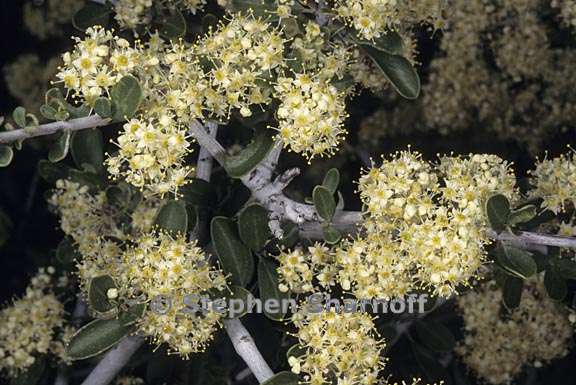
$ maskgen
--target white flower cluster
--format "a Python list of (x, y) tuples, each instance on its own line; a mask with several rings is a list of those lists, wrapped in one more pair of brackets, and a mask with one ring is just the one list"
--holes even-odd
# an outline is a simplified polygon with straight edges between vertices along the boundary
[(279, 125), (279, 136), (290, 150), (302, 154), (310, 159), (317, 155), (330, 154), (334, 152), (346, 131), (342, 128), (343, 122), (346, 117), (344, 95), (340, 94), (335, 87), (312, 78), (306, 74), (299, 74), (292, 78), (280, 78), (276, 87), (276, 95), (281, 101), (278, 111)]
[(468, 157), (442, 157), (437, 165), (422, 160), (419, 154), (412, 152), (399, 152), (390, 160), (384, 160), (380, 167), (374, 167), (361, 176), (359, 184), (360, 196), (364, 205), (365, 217), (360, 235), (353, 239), (343, 240), (332, 250), (317, 244), (307, 250), (297, 249), (290, 252), (283, 251), (278, 258), (280, 262), (281, 290), (314, 291), (316, 283), (325, 288), (338, 284), (346, 291), (350, 291), (358, 298), (393, 298), (403, 296), (416, 289), (426, 289), (439, 296), (448, 297), (456, 292), (459, 287), (468, 285), (486, 259), (485, 247), (490, 241), (485, 234), (486, 220), (483, 209), (485, 200), (493, 193), (502, 193), (512, 200), (516, 197), (515, 178), (509, 164), (496, 156), (488, 155), (472, 155)]
[(543, 202), (542, 206), (547, 209), (552, 211), (557, 214), (564, 211), (569, 207), (573, 208), (576, 207), (576, 180), (574, 176), (576, 175), (576, 158), (573, 151), (569, 154), (564, 155), (551, 159), (546, 159), (537, 163), (535, 170), (530, 171), (531, 177), (531, 181), (534, 187), (530, 192), (530, 197), (535, 198), (541, 198)]
[(23, 297), (16, 300), (10, 305), (0, 311), (0, 371), (4, 371), (9, 377), (16, 377), (36, 362), (40, 355), (49, 354), (54, 354), (63, 359), (63, 348), (62, 335), (64, 324), (64, 307), (52, 291), (51, 287), (54, 271), (54, 267), (40, 268), (38, 273), (32, 280)]
[(157, 122), (151, 121), (146, 122), (136, 119), (132, 119), (123, 126), (124, 130), (118, 138), (117, 143), (119, 150), (117, 155), (109, 157), (106, 161), (110, 174), (115, 178), (123, 176), (127, 182), (144, 190), (145, 186), (153, 194), (158, 194), (162, 196), (169, 192), (176, 194), (179, 188), (186, 183), (188, 174), (192, 171), (190, 167), (184, 165), (185, 156), (189, 151), (190, 144), (186, 138), (186, 130), (178, 125), (170, 116), (164, 115)]
[(523, 290), (520, 305), (505, 318), (501, 317), (502, 292), (493, 281), (486, 283), (477, 291), (472, 291), (458, 298), (458, 304), (462, 312), (465, 335), (464, 339), (456, 351), (473, 371), (486, 382), (494, 385), (510, 383), (521, 371), (524, 365), (529, 364), (538, 366), (546, 362), (566, 355), (571, 344), (573, 329), (568, 319), (568, 315), (562, 307), (547, 297), (541, 282), (527, 281)]

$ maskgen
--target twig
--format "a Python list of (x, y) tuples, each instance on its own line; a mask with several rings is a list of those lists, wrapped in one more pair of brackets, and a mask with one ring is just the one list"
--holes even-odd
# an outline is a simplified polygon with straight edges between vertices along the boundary
[(530, 245), (540, 245), (560, 247), (571, 248), (576, 248), (576, 237), (570, 237), (551, 235), (539, 233), (527, 232), (522, 231), (518, 234), (514, 234), (509, 232), (503, 232), (498, 234), (492, 230), (488, 230), (488, 236), (491, 238), (496, 240), (513, 242), (520, 246), (524, 245), (526, 249)]
[(24, 140), (35, 137), (49, 135), (64, 130), (75, 131), (90, 128), (104, 126), (110, 124), (110, 119), (105, 119), (95, 115), (74, 119), (67, 121), (59, 121), (45, 124), (35, 127), (29, 127), (25, 129), (17, 129), (8, 131), (0, 132), (0, 144), (6, 144)]
[(264, 359), (251, 336), (239, 319), (228, 319), (223, 321), (225, 329), (237, 353), (246, 363), (260, 384), (272, 377), (274, 374)]
[(106, 385), (110, 383), (127, 363), (131, 357), (146, 340), (140, 336), (129, 336), (122, 341), (107, 353), (82, 383), (82, 385)]
[[(205, 147), (201, 146), (199, 152), (197, 164), (196, 169), (196, 178), (206, 181), (210, 181), (212, 170), (213, 162), (213, 158), (209, 152), (207, 151)], [(206, 130), (209, 136), (215, 139), (217, 134), (218, 128), (218, 124), (213, 122), (207, 122), (206, 125)]]

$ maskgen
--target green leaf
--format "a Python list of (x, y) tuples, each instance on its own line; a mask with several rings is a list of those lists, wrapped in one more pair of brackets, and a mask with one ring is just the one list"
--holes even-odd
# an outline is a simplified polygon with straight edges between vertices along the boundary
[(511, 211), (508, 221), (508, 225), (513, 226), (519, 224), (528, 222), (533, 219), (537, 215), (537, 211), (536, 206), (532, 205), (528, 205), (516, 210)]
[(536, 274), (538, 266), (531, 256), (529, 252), (519, 249), (503, 243), (501, 243), (497, 251), (497, 260), (501, 267), (509, 274), (516, 277), (524, 279)]
[(379, 69), (380, 69), (398, 93), (405, 98), (410, 99), (415, 99), (419, 96), (421, 87), (420, 79), (416, 71), (410, 62), (402, 56), (396, 55), (392, 55), (386, 52), (377, 49), (367, 44), (361, 44), (361, 46)]
[[(251, 303), (253, 303), (253, 298), (249, 301), (249, 297), (253, 297), (251, 292), (243, 287), (239, 286), (233, 286), (230, 288), (231, 292), (223, 297), (227, 298), (229, 301), (230, 299), (237, 300), (241, 300), (244, 305)], [(240, 318), (247, 314), (249, 310), (246, 305), (245, 307), (240, 313), (236, 312), (232, 313), (230, 312), (235, 309), (229, 308), (226, 316), (229, 318)]]
[(13, 158), (13, 148), (7, 145), (0, 145), (0, 167), (7, 167), (11, 162)]
[(100, 97), (98, 98), (97, 98), (94, 104), (94, 110), (96, 114), (103, 118), (107, 118), (111, 117), (112, 113), (112, 107), (111, 103), (109, 99), (104, 97)]
[(177, 10), (173, 10), (172, 12), (166, 15), (161, 16), (158, 22), (160, 26), (159, 31), (161, 36), (167, 39), (172, 40), (180, 38), (184, 36), (186, 32), (186, 21), (184, 17), (181, 12)]
[(281, 241), (280, 241), (283, 246), (290, 248), (294, 246), (298, 242), (299, 238), (299, 226), (292, 222), (284, 222), (281, 226), (283, 233), (283, 237)]
[(421, 320), (416, 323), (415, 330), (418, 337), (425, 346), (435, 351), (442, 352), (446, 352), (450, 351), (454, 348), (456, 341), (451, 331), (439, 322), (428, 320)]
[(22, 128), (26, 127), (26, 110), (23, 106), (19, 106), (14, 109), (14, 110), (12, 114), (13, 119), (16, 124), (20, 127)]
[(101, 131), (97, 129), (85, 129), (74, 133), (71, 140), (71, 152), (73, 160), (78, 167), (87, 171), (91, 169), (95, 170), (98, 173), (104, 173), (104, 166), (103, 168), (104, 159), (103, 140)]
[(556, 270), (561, 277), (572, 280), (576, 280), (576, 262), (572, 260), (568, 259), (559, 259), (554, 262)]
[(170, 200), (162, 206), (157, 215), (155, 222), (156, 225), (174, 235), (187, 233), (188, 221), (187, 211), (184, 203), (179, 200)]
[(47, 104), (42, 104), (44, 105), (40, 106), (40, 111), (41, 115), (47, 119), (52, 120), (56, 120), (56, 118), (57, 110), (53, 107)]
[(38, 163), (38, 172), (41, 177), (47, 182), (51, 184), (55, 184), (57, 180), (64, 179), (68, 178), (70, 170), (70, 168), (63, 164), (55, 164), (47, 160), (42, 159)]
[(341, 239), (342, 238), (342, 234), (334, 227), (332, 225), (328, 225), (328, 226), (323, 227), (323, 233), (325, 241), (329, 244), (334, 244), (338, 243)]
[(391, 55), (398, 55), (403, 56), (404, 52), (404, 42), (402, 38), (396, 31), (388, 30), (381, 34), (381, 36), (371, 41), (359, 38), (357, 35), (355, 30), (349, 28), (348, 32), (348, 36), (357, 44), (362, 45), (367, 45)]
[(261, 385), (299, 385), (299, 378), (296, 374), (287, 371), (283, 371), (276, 374), (272, 377), (262, 383)]
[(214, 217), (211, 222), (211, 237), (214, 248), (224, 271), (231, 275), (231, 280), (234, 285), (245, 287), (250, 281), (254, 272), (254, 261), (250, 251), (239, 239), (232, 221), (225, 217)]
[(45, 357), (41, 356), (39, 357), (35, 357), (34, 363), (23, 372), (18, 375), (10, 380), (10, 385), (33, 385), (37, 384), (42, 377), (46, 367), (46, 361)]
[(205, 207), (210, 207), (214, 205), (214, 198), (215, 194), (213, 186), (210, 183), (200, 179), (192, 179), (191, 182), (181, 187), (179, 191), (183, 196), (183, 200), (190, 204), (194, 206)]
[(537, 266), (537, 273), (539, 273), (545, 270), (549, 263), (550, 259), (550, 257), (537, 251), (531, 251), (533, 260), (534, 260)]
[(560, 301), (566, 297), (567, 293), (567, 285), (565, 280), (558, 272), (554, 266), (549, 266), (546, 270), (544, 276), (544, 284), (549, 297), (555, 300)]
[(487, 217), (491, 228), (497, 232), (501, 232), (505, 229), (508, 222), (509, 217), (510, 213), (510, 204), (508, 200), (503, 194), (497, 194), (492, 196), (487, 200), (485, 208)]
[(227, 157), (224, 165), (227, 172), (232, 178), (239, 178), (248, 173), (258, 165), (268, 154), (274, 143), (271, 135), (265, 130), (259, 130), (256, 134), (253, 141), (237, 155)]
[(324, 220), (329, 221), (333, 218), (335, 212), (336, 204), (333, 194), (331, 193), (329, 189), (323, 186), (316, 186), (313, 191), (313, 199), (314, 205), (318, 213)]
[(130, 306), (127, 310), (120, 312), (118, 317), (119, 321), (125, 326), (129, 326), (133, 325), (140, 320), (143, 316), (147, 308), (147, 303), (140, 303)]
[(421, 370), (425, 376), (425, 381), (432, 382), (441, 380), (446, 379), (449, 375), (444, 368), (440, 363), (429, 350), (413, 342), (412, 344), (412, 350), (418, 364)]
[(121, 320), (117, 319), (101, 320), (97, 319), (80, 328), (72, 337), (67, 347), (66, 352), (67, 356), (72, 360), (81, 360), (96, 356), (106, 351), (121, 341), (121, 340), (136, 329), (133, 326), (124, 324)]
[(68, 113), (70, 117), (74, 119), (77, 118), (87, 117), (90, 113), (91, 111), (91, 107), (86, 104), (83, 104), (79, 106), (74, 106), (70, 104), (66, 104), (66, 108)]
[(116, 288), (116, 285), (112, 277), (108, 275), (104, 275), (102, 276), (96, 277), (90, 280), (88, 292), (88, 302), (93, 310), (99, 313), (105, 313), (113, 309), (114, 305), (110, 301), (108, 297), (108, 290), (111, 289)]
[(108, 7), (92, 2), (87, 2), (85, 6), (78, 11), (76, 13), (73, 17), (72, 22), (73, 26), (78, 30), (83, 31), (90, 27), (97, 25), (101, 26), (105, 28), (108, 24), (110, 19), (110, 15), (112, 11)]
[(261, 250), (271, 236), (271, 233), (268, 224), (268, 211), (260, 205), (254, 204), (242, 210), (238, 218), (238, 227), (240, 239), (255, 252)]
[(63, 160), (67, 155), (70, 147), (71, 131), (62, 131), (59, 137), (52, 145), (49, 151), (48, 157), (49, 161), (55, 163)]
[(113, 116), (114, 120), (121, 121), (128, 119), (134, 116), (142, 100), (143, 96), (142, 90), (138, 81), (133, 75), (126, 75), (112, 88), (111, 95), (115, 110)]
[(258, 264), (258, 285), (260, 297), (264, 304), (268, 300), (273, 299), (278, 301), (278, 311), (269, 312), (264, 309), (264, 314), (269, 318), (276, 321), (280, 321), (284, 319), (286, 315), (286, 313), (282, 311), (281, 307), (282, 301), (288, 299), (290, 295), (287, 293), (281, 292), (278, 287), (279, 283), (279, 278), (277, 270), (277, 263), (269, 259), (261, 258)]
[(61, 264), (67, 267), (71, 267), (74, 263), (80, 256), (79, 252), (75, 248), (73, 241), (70, 237), (66, 237), (61, 240), (56, 249), (56, 260)]
[(521, 299), (523, 287), (523, 280), (519, 278), (515, 277), (507, 276), (504, 282), (502, 290), (503, 302), (506, 307), (511, 310), (516, 308), (519, 306)]
[(276, 12), (277, 4), (275, 0), (231, 0), (227, 5), (231, 12), (250, 12), (256, 17), (267, 19), (267, 21), (274, 21), (279, 19)]
[(205, 35), (206, 34), (211, 30), (209, 29), (213, 29), (217, 28), (218, 24), (218, 18), (214, 15), (210, 13), (208, 13), (203, 16), (201, 23), (202, 25), (202, 31)]
[(332, 194), (335, 194), (337, 190), (339, 184), (340, 178), (340, 174), (337, 168), (331, 168), (326, 174), (323, 181), (322, 185), (328, 189)]

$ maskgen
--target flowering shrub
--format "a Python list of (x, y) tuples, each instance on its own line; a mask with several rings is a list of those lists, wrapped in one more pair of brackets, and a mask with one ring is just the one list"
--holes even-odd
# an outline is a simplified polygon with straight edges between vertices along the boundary
[[(415, 384), (465, 383), (475, 380), (501, 385), (526, 377), (541, 383), (570, 384), (539, 368), (570, 359), (576, 271), (574, 152), (532, 161), (552, 132), (564, 130), (557, 143), (571, 141), (572, 89), (573, 8), (566, 2), (451, 0), (245, 0), (134, 0), (90, 1), (84, 4), (44, 1), (42, 14), (31, 13), (31, 2), (23, 6), (25, 22), (41, 39), (62, 35), (70, 25), (77, 29), (71, 41), (53, 41), (63, 52), (58, 69), (53, 58), (44, 67), (44, 53), (27, 54), (5, 68), (7, 88), (22, 104), (0, 121), (0, 167), (8, 166), (25, 142), (31, 146), (16, 159), (39, 161), (29, 187), (9, 189), (29, 174), (1, 174), (0, 247), (22, 250), (21, 260), (44, 266), (22, 295), (0, 309), (0, 373), (16, 384), (36, 385), (49, 382), (87, 385), (202, 382), (207, 384), (340, 385)], [(61, 233), (58, 245), (27, 237), (55, 237), (42, 230), (38, 190), (46, 189), (45, 199)], [(25, 202), (4, 215), (4, 199)], [(455, 133), (470, 128), (470, 138)], [(15, 210), (26, 219), (13, 221)]]

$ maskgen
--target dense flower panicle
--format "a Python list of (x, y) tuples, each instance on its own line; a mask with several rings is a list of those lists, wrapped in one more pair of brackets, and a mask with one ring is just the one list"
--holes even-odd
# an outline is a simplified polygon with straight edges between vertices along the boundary
[(456, 350), (463, 360), (477, 375), (490, 384), (508, 384), (518, 375), (525, 364), (539, 365), (543, 363), (566, 355), (571, 344), (573, 329), (568, 319), (568, 315), (561, 305), (548, 298), (540, 282), (530, 281), (525, 283), (519, 307), (511, 311), (505, 320), (501, 315), (502, 292), (493, 281), (487, 283), (478, 291), (472, 291), (457, 299), (464, 319), (465, 337)]
[(191, 314), (186, 313), (187, 305), (184, 301), (186, 295), (207, 296), (211, 290), (224, 290), (226, 286), (226, 279), (222, 271), (209, 265), (205, 253), (193, 242), (187, 242), (183, 234), (174, 238), (163, 232), (152, 232), (144, 235), (133, 241), (134, 246), (127, 249), (122, 256), (122, 266), (118, 280), (123, 292), (128, 296), (144, 296), (144, 300), (151, 301), (160, 296), (169, 299), (171, 303), (165, 311), (149, 310), (139, 322), (140, 330), (147, 335), (151, 336), (157, 344), (167, 343), (171, 350), (184, 356), (194, 352), (203, 351), (217, 329), (222, 314), (215, 311), (208, 311), (205, 315), (199, 312)]
[(437, 165), (424, 161), (418, 153), (406, 151), (397, 153), (389, 160), (384, 159), (381, 167), (373, 167), (361, 176), (359, 184), (360, 197), (364, 205), (365, 214), (359, 235), (351, 239), (344, 239), (333, 250), (318, 244), (305, 250), (282, 251), (279, 256), (280, 289), (284, 291), (312, 292), (321, 287), (327, 289), (337, 284), (358, 298), (392, 298), (401, 297), (415, 290), (424, 289), (444, 297), (457, 293), (460, 287), (469, 285), (486, 259), (485, 247), (490, 241), (485, 234), (486, 220), (483, 208), (486, 199), (493, 193), (502, 193), (512, 200), (516, 199), (515, 176), (508, 163), (493, 155), (472, 155), (468, 157), (442, 157)]
[(301, 248), (296, 248), (291, 251), (282, 251), (277, 258), (279, 262), (278, 271), (282, 280), (279, 289), (283, 292), (291, 291), (297, 293), (303, 293), (315, 291), (316, 280), (323, 287), (328, 288), (334, 284), (334, 277), (337, 272), (332, 251), (327, 247), (317, 242), (316, 244), (305, 249)]
[(412, 24), (423, 22), (429, 22), (433, 24), (442, 24), (442, 14), (446, 4), (445, 0), (412, 0), (408, 1), (392, 0), (336, 0), (336, 9), (338, 16), (355, 29), (364, 38), (370, 40), (376, 39), (385, 34), (388, 30), (406, 27)]
[[(573, 126), (576, 115), (574, 81), (575, 76), (569, 63), (573, 62), (576, 52), (569, 44), (559, 46), (551, 37), (551, 25), (557, 21), (553, 18), (541, 18), (542, 13), (554, 15), (549, 8), (551, 3), (535, 0), (507, 1), (457, 0), (451, 2), (450, 11), (446, 13), (450, 27), (445, 30), (441, 45), (444, 55), (432, 60), (430, 81), (423, 90), (424, 114), (423, 118), (427, 126), (438, 130), (443, 134), (459, 130), (473, 129), (480, 126), (504, 139), (512, 139), (528, 145), (530, 150), (536, 153), (544, 140), (551, 135)], [(571, 1), (551, 2), (561, 7), (575, 7)]]
[(495, 155), (481, 154), (471, 154), (467, 157), (442, 156), (437, 167), (444, 184), (440, 189), (443, 200), (452, 205), (470, 218), (475, 218), (479, 226), (487, 224), (484, 214), (484, 205), (486, 201), (493, 193), (498, 192), (504, 195), (510, 200), (515, 201), (518, 196), (516, 185), (516, 177), (510, 163)]
[(0, 311), (0, 371), (4, 371), (11, 377), (15, 377), (34, 364), (39, 355), (54, 354), (62, 359), (63, 347), (62, 337), (60, 334), (64, 325), (64, 307), (51, 290), (54, 271), (52, 267), (40, 269), (38, 273), (31, 281), (23, 297), (14, 301), (12, 304)]
[(42, 40), (55, 36), (61, 36), (64, 31), (63, 26), (70, 23), (74, 14), (83, 6), (84, 2), (80, 0), (45, 0), (41, 2), (31, 1), (25, 2), (23, 10), (23, 19), (26, 29), (33, 35)]
[(133, 29), (147, 21), (147, 11), (152, 7), (153, 1), (151, 0), (118, 0), (114, 7), (116, 21), (122, 26)]
[(75, 49), (62, 55), (64, 63), (59, 72), (56, 76), (66, 89), (76, 97), (82, 98), (91, 106), (99, 96), (109, 96), (109, 91), (123, 76), (131, 73), (138, 63), (138, 53), (130, 47), (127, 40), (114, 36), (111, 32), (97, 26), (88, 28), (84, 39), (74, 38), (76, 42)]
[(275, 88), (276, 95), (281, 101), (277, 114), (279, 123), (278, 130), (278, 137), (282, 139), (285, 147), (310, 159), (314, 158), (315, 156), (334, 153), (346, 132), (343, 128), (343, 123), (347, 116), (344, 97), (334, 86), (320, 81), (306, 74), (298, 74), (293, 78), (278, 78), (278, 84)]
[(314, 385), (333, 383), (353, 385), (370, 385), (378, 382), (378, 373), (384, 366), (384, 360), (380, 354), (385, 345), (384, 341), (380, 340), (371, 317), (366, 313), (338, 313), (332, 310), (318, 313), (296, 313), (293, 317), (293, 321), (298, 329), (297, 335), (299, 347), (304, 351), (303, 355), (289, 357), (288, 361), (294, 373), (303, 375), (305, 382)]
[(572, 28), (576, 27), (576, 3), (570, 0), (552, 0), (551, 5), (552, 7), (557, 9), (560, 11), (560, 15), (565, 25)]
[(206, 72), (210, 88), (207, 92), (205, 107), (208, 113), (213, 113), (216, 117), (227, 119), (231, 109), (238, 109), (242, 116), (251, 116), (250, 106), (268, 103), (270, 99), (271, 88), (268, 81), (273, 73), (281, 68), (284, 64), (284, 45), (285, 41), (279, 29), (264, 21), (249, 15), (234, 15), (227, 24), (221, 24), (217, 30), (209, 33), (196, 44), (195, 54), (211, 68)]
[(544, 160), (536, 164), (536, 169), (530, 171), (531, 177), (531, 182), (534, 187), (529, 193), (531, 198), (539, 198), (543, 199), (543, 207), (557, 214), (564, 211), (569, 207), (576, 208), (576, 160), (573, 150), (570, 154), (566, 154), (556, 158)]
[(59, 180), (56, 184), (56, 189), (49, 199), (49, 203), (55, 208), (60, 217), (60, 228), (72, 239), (82, 258), (76, 261), (82, 287), (87, 290), (87, 283), (92, 278), (106, 274), (114, 276), (118, 265), (118, 256), (120, 252), (120, 245), (112, 239), (123, 241), (129, 236), (117, 224), (113, 208), (108, 204), (105, 192), (102, 191), (96, 194), (91, 194), (87, 186), (68, 180)]
[(144, 121), (137, 119), (132, 119), (123, 126), (124, 130), (118, 138), (117, 143), (119, 150), (117, 155), (109, 157), (106, 161), (110, 174), (115, 178), (122, 176), (129, 183), (143, 190), (162, 196), (170, 192), (176, 194), (179, 188), (187, 182), (187, 176), (192, 171), (190, 167), (184, 165), (185, 157), (189, 150), (190, 144), (186, 137), (186, 129), (182, 127), (170, 116), (164, 115), (157, 121)]

